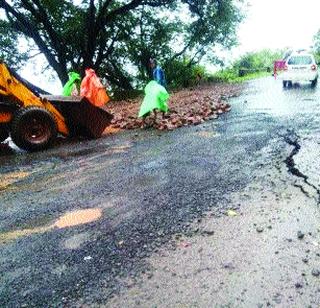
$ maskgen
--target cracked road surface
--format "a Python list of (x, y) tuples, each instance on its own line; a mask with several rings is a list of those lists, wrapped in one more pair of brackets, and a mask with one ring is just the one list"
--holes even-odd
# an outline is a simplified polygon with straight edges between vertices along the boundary
[(320, 90), (303, 85), (283, 90), (280, 82), (267, 78), (248, 83), (243, 95), (231, 101), (232, 111), (216, 120), (170, 132), (140, 131), (126, 132), (96, 141), (62, 144), (47, 152), (34, 154), (18, 153), (0, 157), (1, 171), (0, 196), (0, 306), (16, 307), (20, 306), (117, 307), (320, 307), (320, 249), (319, 174), (320, 146)]

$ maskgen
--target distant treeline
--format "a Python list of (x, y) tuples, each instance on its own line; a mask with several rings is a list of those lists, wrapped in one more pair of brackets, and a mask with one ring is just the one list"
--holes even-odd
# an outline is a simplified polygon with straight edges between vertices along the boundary
[(314, 37), (314, 44), (315, 56), (317, 64), (320, 65), (320, 28), (319, 30)]
[(213, 75), (212, 78), (220, 79), (223, 81), (235, 81), (235, 82), (258, 77), (269, 74), (273, 69), (273, 65), (274, 61), (280, 59), (283, 54), (283, 50), (275, 50), (265, 49), (260, 51), (254, 52), (249, 52), (242, 56), (237, 60), (227, 67), (222, 69), (218, 72)]
[(166, 72), (169, 80), (176, 80), (172, 87), (181, 87), (192, 86), (199, 83), (220, 82), (240, 82), (245, 80), (267, 75), (273, 71), (273, 65), (274, 61), (282, 58), (284, 51), (282, 50), (274, 50), (265, 49), (260, 51), (247, 53), (236, 60), (232, 64), (227, 66), (221, 65), (222, 69), (213, 74), (208, 73), (205, 66), (197, 65), (191, 65), (189, 66), (177, 61), (174, 65), (171, 63), (170, 67), (166, 68)]

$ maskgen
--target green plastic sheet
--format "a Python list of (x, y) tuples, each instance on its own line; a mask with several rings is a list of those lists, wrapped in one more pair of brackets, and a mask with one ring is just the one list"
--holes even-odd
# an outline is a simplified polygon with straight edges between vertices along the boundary
[(140, 108), (139, 115), (139, 117), (143, 117), (147, 115), (152, 111), (155, 109), (165, 112), (169, 111), (168, 110), (168, 106), (169, 94), (165, 88), (157, 83), (156, 81), (150, 81), (146, 86), (144, 92), (145, 90), (145, 97)]
[(74, 86), (76, 82), (76, 81), (80, 81), (81, 79), (80, 75), (78, 73), (74, 72), (71, 72), (67, 75), (69, 76), (69, 80), (65, 85), (63, 89), (63, 95), (66, 96), (71, 96), (72, 94), (73, 88), (74, 90)]

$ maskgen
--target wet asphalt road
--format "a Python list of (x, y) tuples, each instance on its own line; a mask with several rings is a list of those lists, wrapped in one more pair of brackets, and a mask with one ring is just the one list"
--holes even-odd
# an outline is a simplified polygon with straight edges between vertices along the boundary
[[(138, 281), (142, 275), (152, 275), (153, 270), (147, 260), (164, 246), (168, 249), (175, 249), (174, 239), (178, 233), (192, 237), (195, 225), (209, 211), (220, 217), (229, 207), (236, 209), (242, 204), (230, 200), (230, 195), (242, 191), (255, 181), (257, 170), (264, 174), (270, 164), (275, 162), (286, 167), (288, 175), (302, 179), (301, 192), (311, 190), (310, 197), (318, 199), (320, 134), (320, 89), (311, 89), (309, 84), (283, 90), (280, 82), (270, 78), (249, 82), (242, 96), (231, 100), (232, 111), (216, 120), (170, 132), (157, 132), (150, 130), (127, 132), (94, 141), (72, 142), (60, 145), (44, 153), (15, 153), (0, 157), (1, 177), (10, 181), (11, 185), (1, 187), (0, 196), (1, 211), (0, 216), (0, 306), (54, 306), (107, 305), (111, 297), (126, 287), (126, 280)], [(100, 218), (90, 223), (64, 228), (48, 228), (66, 213), (81, 209), (99, 209), (103, 212)]]

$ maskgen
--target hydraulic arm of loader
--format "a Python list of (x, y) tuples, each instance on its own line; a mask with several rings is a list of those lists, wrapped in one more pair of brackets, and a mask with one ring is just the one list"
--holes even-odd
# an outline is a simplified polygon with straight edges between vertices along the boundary
[[(58, 132), (66, 136), (69, 134), (69, 131), (64, 118), (61, 114), (51, 103), (46, 100), (42, 100), (33, 93), (24, 85), (15, 78), (10, 72), (4, 63), (0, 62), (0, 95), (7, 96), (5, 97), (11, 98), (15, 101), (22, 107), (35, 106), (47, 109), (49, 111), (50, 111), (55, 118), (57, 125)], [(10, 122), (13, 114), (0, 114), (0, 121), (2, 117), (2, 122)]]

